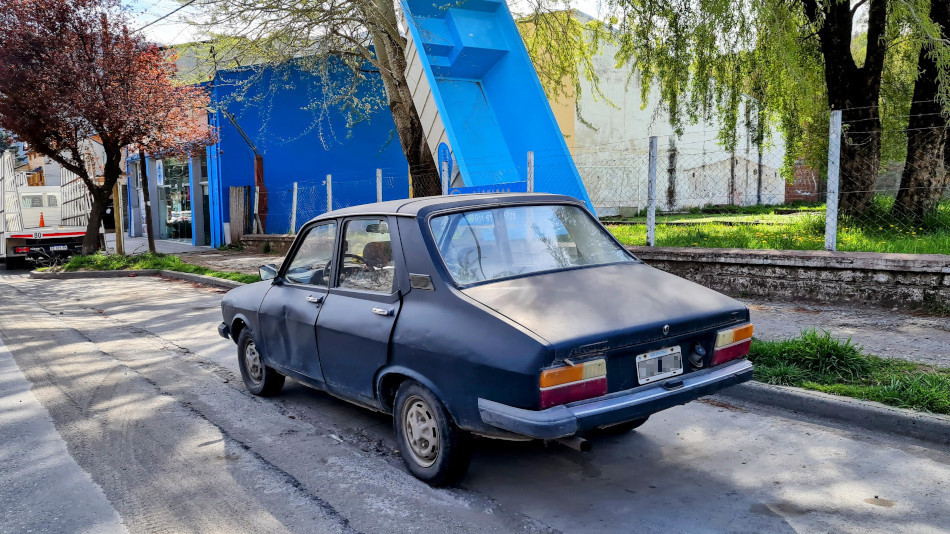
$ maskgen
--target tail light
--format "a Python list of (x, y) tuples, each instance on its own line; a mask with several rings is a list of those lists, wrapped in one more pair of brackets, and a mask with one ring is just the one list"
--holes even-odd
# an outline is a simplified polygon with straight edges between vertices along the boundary
[(717, 334), (715, 347), (712, 358), (711, 366), (715, 366), (733, 360), (738, 359), (748, 354), (750, 349), (753, 332), (753, 325), (750, 323), (741, 326), (726, 330), (719, 331)]
[(540, 403), (542, 409), (579, 400), (601, 396), (607, 393), (606, 359), (598, 359), (581, 363), (553, 368), (542, 371), (539, 382), (540, 388)]
[(23, 253), (27, 253), (31, 250), (30, 249), (29, 247), (14, 247), (14, 253), (20, 254)]

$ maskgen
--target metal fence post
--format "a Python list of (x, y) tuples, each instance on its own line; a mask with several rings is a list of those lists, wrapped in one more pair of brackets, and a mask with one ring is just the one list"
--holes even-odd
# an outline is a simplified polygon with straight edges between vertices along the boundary
[(448, 195), (449, 183), (451, 178), (449, 175), (449, 161), (443, 161), (441, 165), (441, 170), (440, 175), (441, 179), (442, 195)]
[(839, 186), (840, 147), (841, 139), (842, 114), (840, 110), (831, 111), (829, 134), (828, 168), (827, 179), (826, 216), (825, 241), (825, 250), (836, 251)]
[(527, 151), (527, 192), (534, 192), (535, 163), (534, 155), (534, 151)]
[(326, 183), (327, 205), (327, 212), (332, 211), (332, 177), (329, 173), (326, 177)]
[(293, 182), (292, 200), (291, 213), (290, 234), (296, 234), (296, 219), (297, 215), (298, 193), (298, 182)]
[(383, 202), (382, 187), (382, 169), (376, 169), (376, 192), (377, 202)]
[(656, 192), (657, 170), (658, 148), (658, 138), (652, 135), (649, 139), (648, 185), (647, 231), (647, 246), (655, 246), (656, 206)]

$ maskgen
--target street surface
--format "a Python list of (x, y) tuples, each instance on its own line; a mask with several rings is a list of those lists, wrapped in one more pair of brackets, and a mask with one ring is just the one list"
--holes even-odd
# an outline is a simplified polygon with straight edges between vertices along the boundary
[[(25, 273), (0, 273), (0, 471), (0, 532), (428, 532), (948, 532), (950, 522), (950, 449), (890, 435), (876, 434), (758, 405), (735, 405), (714, 398), (661, 412), (631, 435), (595, 440), (593, 452), (582, 453), (557, 445), (479, 440), (470, 471), (458, 489), (432, 489), (411, 477), (402, 466), (392, 434), (391, 420), (292, 382), (273, 400), (247, 395), (239, 375), (234, 344), (217, 336), (222, 291), (148, 277), (93, 280), (30, 280)], [(757, 335), (768, 334), (758, 322)]]

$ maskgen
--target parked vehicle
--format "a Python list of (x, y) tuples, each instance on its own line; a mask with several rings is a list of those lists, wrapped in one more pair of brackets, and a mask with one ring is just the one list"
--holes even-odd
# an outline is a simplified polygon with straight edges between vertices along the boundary
[(14, 171), (15, 156), (11, 150), (0, 154), (0, 257), (8, 267), (24, 260), (44, 262), (81, 252), (85, 228), (74, 226), (62, 226), (62, 201), (60, 188), (53, 186), (29, 186), (24, 173)]
[(434, 486), (454, 482), (468, 469), (472, 435), (513, 439), (571, 439), (576, 443), (589, 432), (625, 432), (642, 425), (650, 415), (752, 378), (752, 366), (746, 358), (753, 333), (747, 308), (729, 297), (646, 265), (627, 252), (578, 200), (542, 193), (430, 197), (373, 204), (332, 211), (304, 225), (281, 267), (261, 266), (262, 282), (231, 290), (222, 301), (223, 319), (218, 333), (237, 342), (239, 364), (245, 384), (254, 395), (277, 395), (287, 376), (357, 404), (392, 414), (400, 451), (411, 473)]

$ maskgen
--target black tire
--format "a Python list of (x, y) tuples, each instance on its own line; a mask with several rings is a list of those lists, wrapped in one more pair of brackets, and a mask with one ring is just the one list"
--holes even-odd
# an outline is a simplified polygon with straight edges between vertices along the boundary
[[(281, 390), (285, 381), (285, 376), (265, 365), (262, 360), (252, 333), (250, 329), (245, 327), (241, 332), (238, 339), (238, 357), (241, 374), (245, 385), (249, 392), (255, 395), (265, 397), (277, 395)], [(255, 352), (257, 356), (251, 355), (250, 360), (256, 360), (257, 364), (249, 363), (249, 349)]]
[(615, 436), (627, 433), (641, 426), (648, 421), (649, 416), (642, 418), (610, 426), (598, 428), (595, 433), (596, 435), (605, 436)]
[(25, 258), (21, 257), (4, 257), (4, 266), (5, 270), (12, 271), (25, 269), (27, 262)]
[[(472, 449), (471, 436), (453, 423), (442, 402), (427, 388), (413, 380), (406, 380), (400, 385), (395, 397), (393, 414), (395, 432), (400, 452), (410, 472), (419, 479), (432, 486), (444, 486), (453, 484), (462, 478), (466, 472), (470, 462)], [(416, 438), (416, 444), (411, 443), (414, 438), (410, 434), (414, 427), (418, 430), (423, 427)], [(415, 417), (416, 425), (410, 423), (410, 417)]]

